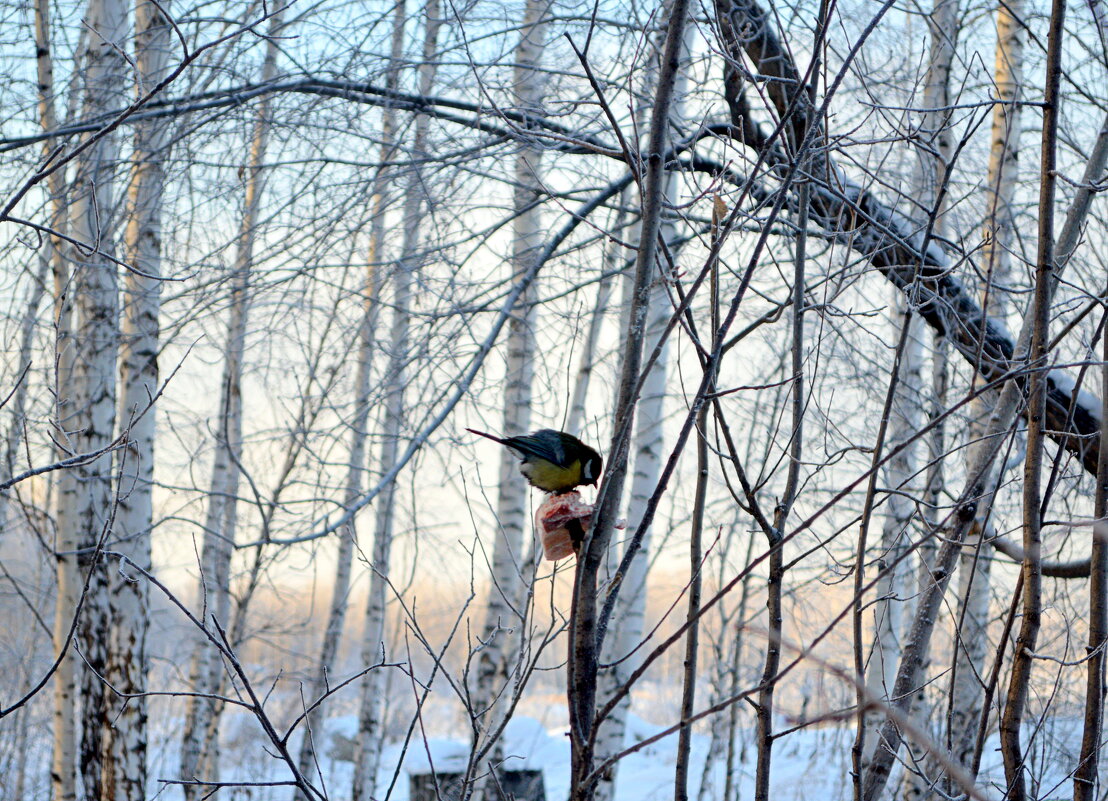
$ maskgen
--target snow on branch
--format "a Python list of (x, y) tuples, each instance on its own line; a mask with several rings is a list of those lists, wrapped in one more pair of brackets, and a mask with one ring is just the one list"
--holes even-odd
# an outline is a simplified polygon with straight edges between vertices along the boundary
[[(811, 154), (811, 218), (822, 237), (848, 246), (861, 255), (907, 295), (916, 312), (989, 381), (1011, 376), (1025, 384), (1027, 375), (1014, 338), (1001, 321), (988, 317), (971, 292), (952, 273), (959, 263), (931, 236), (930, 228), (920, 226), (853, 181), (834, 162), (826, 150), (816, 149)], [(785, 50), (764, 11), (751, 0), (715, 0), (726, 61), (724, 80), (734, 138), (761, 149), (771, 168), (781, 169), (793, 159), (788, 147), (804, 141), (808, 126), (822, 124), (789, 51)], [(1100, 400), (1087, 391), (1079, 391), (1073, 378), (1060, 370), (1049, 370), (1047, 377), (1047, 406), (1046, 427), (1051, 437), (1079, 460), (1089, 473), (1096, 474), (1100, 426)], [(777, 144), (753, 123), (742, 85), (750, 76), (743, 66), (745, 53), (759, 81), (766, 80), (766, 92), (784, 131), (786, 147)], [(824, 132), (818, 130), (815, 141), (824, 140)]]

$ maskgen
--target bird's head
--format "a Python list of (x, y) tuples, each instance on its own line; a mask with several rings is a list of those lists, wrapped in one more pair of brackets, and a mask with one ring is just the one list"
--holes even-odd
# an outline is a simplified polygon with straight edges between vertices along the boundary
[(593, 452), (582, 461), (582, 476), (584, 484), (596, 486), (602, 470), (602, 459), (597, 453)]

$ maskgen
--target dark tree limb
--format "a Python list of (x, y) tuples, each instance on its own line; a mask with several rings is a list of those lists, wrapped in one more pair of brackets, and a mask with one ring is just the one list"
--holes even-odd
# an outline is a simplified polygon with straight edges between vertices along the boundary
[(633, 294), (615, 414), (609, 460), (596, 506), (592, 529), (585, 535), (575, 573), (570, 623), (567, 673), (571, 750), (570, 801), (592, 801), (596, 780), (592, 777), (599, 647), (598, 637), (597, 580), (618, 511), (627, 470), (630, 431), (634, 415), (651, 282), (653, 278), (665, 180), (667, 127), (690, 0), (674, 0), (671, 6), (641, 183), (642, 199), (641, 236), (634, 271)]
[[(1021, 623), (1014, 650), (1006, 701), (1000, 727), (1000, 745), (1009, 797), (1013, 801), (1026, 801), (1027, 792), (1020, 732), (1030, 687), (1034, 653), (1041, 624), (1042, 606), (1041, 538), (1043, 505), (1042, 478), (1046, 408), (1046, 375), (1038, 369), (1030, 373), (1025, 415), (1027, 419), (1027, 444), (1023, 488), (1023, 538), (1024, 558), (1022, 562), (1023, 590)], [(1056, 167), (1062, 27), (1066, 7), (1065, 0), (1053, 0), (1048, 40), (1040, 173), (1039, 220), (1035, 284), (1031, 312), (1032, 329), (1029, 366), (1046, 365), (1049, 353), (1050, 300), (1055, 268), (1054, 216), (1056, 197)]]

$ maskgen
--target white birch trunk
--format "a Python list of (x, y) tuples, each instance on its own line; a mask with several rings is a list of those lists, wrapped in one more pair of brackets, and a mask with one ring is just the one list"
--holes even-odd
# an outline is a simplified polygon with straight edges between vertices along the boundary
[[(586, 419), (586, 401), (597, 357), (596, 352), (603, 321), (609, 305), (615, 276), (602, 279), (597, 291), (597, 296), (580, 356), (566, 427), (567, 431), (573, 433), (582, 432)], [(609, 241), (606, 246), (603, 268), (606, 272), (614, 272), (624, 260), (623, 246), (615, 241)], [(625, 210), (630, 201), (631, 186), (620, 194), (619, 205), (611, 230), (615, 231), (617, 237), (622, 235)]]
[[(626, 532), (636, 532), (643, 512), (660, 476), (664, 443), (663, 428), (668, 345), (663, 350), (643, 385), (637, 412), (633, 473)], [(607, 663), (627, 656), (638, 644), (643, 636), (647, 590), (646, 584), (652, 536), (649, 528), (622, 581), (621, 591), (614, 609), (602, 660)], [(601, 762), (622, 749), (630, 700), (630, 694), (614, 708), (610, 717), (601, 724), (597, 737), (597, 763)], [(672, 305), (660, 279), (652, 287), (643, 353), (649, 354), (653, 352), (672, 312)], [(598, 705), (605, 703), (625, 682), (638, 663), (633, 656), (602, 672), (598, 678)], [(618, 763), (601, 777), (596, 789), (596, 801), (612, 801), (614, 793)]]
[[(78, 453), (104, 449), (114, 436), (116, 396), (116, 358), (118, 350), (118, 284), (115, 264), (107, 257), (112, 251), (117, 208), (114, 188), (119, 152), (115, 134), (102, 137), (78, 160), (75, 183), (69, 206), (71, 235), (88, 249), (72, 249), (73, 316), (72, 415), (65, 427), (72, 432), (71, 444)], [(106, 670), (111, 618), (107, 567), (94, 558), (97, 545), (110, 537), (110, 519), (113, 511), (112, 456), (108, 453), (75, 470), (76, 482), (66, 484), (58, 502), (64, 506), (62, 543), (77, 545), (79, 566), (90, 573), (78, 639), (85, 667), (80, 673), (81, 714), (79, 764), (84, 798), (100, 799), (105, 729), (110, 725), (103, 675)], [(123, 0), (90, 0), (86, 21), (90, 31), (82, 57), (83, 89), (82, 114), (90, 118), (122, 105), (128, 70), (123, 54), (127, 32), (127, 14)], [(75, 586), (59, 590), (62, 595), (77, 591)], [(68, 629), (68, 621), (60, 621), (60, 628)]]
[[(130, 190), (130, 215), (125, 234), (125, 258), (143, 274), (127, 271), (120, 359), (120, 397), (118, 423), (121, 430), (129, 427), (129, 442), (120, 457), (120, 497), (117, 521), (118, 542), (114, 548), (143, 570), (151, 568), (152, 498), (155, 416), (152, 408), (132, 423), (135, 415), (144, 411), (157, 391), (161, 258), (161, 223), (165, 149), (169, 141), (169, 121), (155, 120), (138, 124), (135, 136), (134, 168)], [(146, 580), (123, 564), (111, 572), (112, 622), (107, 677), (115, 689), (128, 694), (144, 693), (146, 686), (146, 640), (149, 614)], [(144, 797), (146, 789), (147, 709), (144, 697), (128, 698), (114, 714), (105, 761), (104, 798), (127, 799)], [(140, 95), (164, 76), (168, 66), (172, 43), (165, 2), (157, 6), (149, 0), (137, 0), (135, 8), (136, 54)]]
[[(389, 471), (397, 461), (405, 414), (404, 393), (407, 382), (406, 365), (409, 357), (410, 309), (413, 279), (419, 269), (420, 224), (430, 201), (419, 168), (413, 167), (405, 186), (402, 251), (393, 275), (393, 316), (390, 334), (388, 364), (384, 378), (386, 400), (381, 449), (378, 461), (381, 472)], [(383, 489), (377, 502), (369, 594), (367, 600), (363, 641), (363, 663), (366, 668), (389, 657), (385, 637), (385, 614), (397, 484), (395, 479)], [(384, 689), (385, 669), (371, 670), (363, 681), (352, 792), (353, 801), (374, 798), (384, 736)], [(425, 7), (425, 35), (419, 73), (420, 94), (430, 94), (436, 71), (437, 36), (441, 23), (438, 0), (429, 0)], [(417, 160), (426, 153), (429, 121), (425, 114), (416, 119), (411, 155)]]
[[(983, 263), (990, 285), (982, 304), (988, 314), (1002, 321), (1007, 315), (1009, 306), (1006, 288), (1011, 282), (1010, 250), (1015, 244), (1014, 197), (1018, 175), (1018, 153), (1021, 130), (1019, 101), (1022, 93), (1022, 57), (1024, 36), (1022, 0), (998, 5), (996, 60), (994, 76), (999, 103), (995, 106), (992, 121), (992, 138), (986, 192)], [(979, 503), (979, 516), (968, 537), (960, 557), (959, 596), (964, 602), (963, 625), (957, 641), (955, 676), (951, 696), (950, 741), (953, 758), (966, 767), (971, 764), (981, 712), (983, 689), (981, 678), (986, 667), (988, 636), (991, 553), (981, 560), (977, 558), (982, 546), (982, 535), (992, 533), (986, 514), (991, 510), (994, 479), (989, 482), (990, 494)], [(996, 393), (990, 393), (974, 403), (970, 436), (975, 439), (983, 434), (985, 420), (996, 400)]]
[[(405, 203), (403, 254), (393, 277), (393, 319), (390, 332), (389, 359), (386, 376), (386, 403), (379, 463), (382, 470), (390, 469), (396, 462), (404, 419), (404, 391), (407, 382), (405, 366), (408, 357), (412, 277), (417, 265), (418, 227), (422, 203)], [(364, 668), (386, 660), (385, 621), (389, 567), (397, 485), (394, 481), (383, 489), (377, 502), (369, 595), (367, 601), (363, 648)], [(376, 778), (383, 742), (384, 670), (372, 670), (364, 681), (359, 714), (358, 745), (352, 799), (374, 798)], [(407, 188), (410, 198), (421, 190), (410, 181)]]
[[(598, 679), (598, 705), (603, 705), (627, 680), (637, 663), (635, 657), (624, 659), (639, 643), (643, 635), (647, 593), (646, 583), (652, 533), (648, 529), (623, 578), (601, 660), (606, 663), (622, 660), (618, 665), (600, 672)], [(637, 530), (648, 502), (656, 487), (662, 468), (664, 403), (667, 392), (668, 345), (663, 345), (659, 357), (644, 381), (637, 410), (633, 471), (626, 530), (629, 535)], [(644, 359), (653, 353), (674, 310), (666, 291), (665, 276), (658, 273), (652, 286), (643, 347)], [(617, 704), (609, 718), (601, 723), (597, 735), (596, 760), (599, 764), (622, 749), (631, 698), (629, 693)], [(617, 762), (597, 781), (595, 801), (610, 801), (614, 798), (618, 767)], [(687, 83), (686, 70), (683, 62), (676, 75), (672, 115), (679, 118), (682, 114)], [(675, 220), (664, 217), (659, 236), (667, 243), (675, 240)], [(677, 178), (671, 174), (667, 179), (665, 203), (671, 206), (676, 202)], [(688, 26), (680, 59), (686, 60), (692, 27)], [(659, 251), (659, 264), (665, 265), (665, 256)]]
[[(232, 276), (232, 294), (212, 474), (201, 557), (200, 599), (205, 625), (214, 633), (216, 620), (222, 627), (228, 626), (230, 611), (230, 575), (236, 524), (237, 497), (239, 478), (236, 462), (241, 458), (242, 418), (241, 383), (257, 223), (264, 182), (264, 162), (269, 130), (268, 95), (259, 102), (246, 169), (245, 207), (237, 243)], [(214, 780), (218, 775), (217, 758), (213, 756), (209, 733), (218, 731), (214, 721), (221, 707), (214, 699), (191, 696), (187, 705), (181, 757), (181, 775), (183, 779), (205, 778)], [(196, 633), (190, 679), (194, 693), (215, 694), (222, 685), (223, 660), (204, 635)], [(279, 13), (272, 18), (262, 70), (262, 83), (272, 80), (276, 73), (277, 35), (282, 23)], [(199, 788), (184, 784), (185, 799), (197, 798)]]
[[(356, 502), (362, 491), (362, 478), (365, 471), (367, 431), (369, 417), (370, 379), (379, 313), (381, 264), (385, 258), (385, 216), (389, 203), (388, 195), (390, 172), (381, 166), (374, 177), (374, 204), (366, 276), (363, 290), (364, 304), (358, 339), (359, 345), (354, 391), (354, 415), (351, 422), (349, 458), (343, 504), (348, 508)], [(326, 691), (345, 623), (350, 583), (352, 557), (357, 538), (355, 519), (341, 529), (334, 584), (320, 656), (306, 694), (306, 702), (310, 705)], [(316, 738), (322, 734), (322, 722), (325, 718), (321, 708), (308, 716), (298, 763), (301, 775), (310, 776), (315, 771)], [(397, 89), (405, 19), (405, 4), (401, 1), (395, 10), (391, 44), (391, 66), (386, 82), (390, 90)], [(396, 134), (396, 112), (388, 107), (382, 115), (381, 164), (386, 164), (394, 156)]]
[[(527, 616), (524, 602), (534, 571), (528, 556), (536, 551), (527, 543), (529, 488), (519, 469), (518, 460), (508, 449), (500, 449), (496, 534), (493, 547), (491, 581), (471, 697), (475, 724), (475, 749), (487, 749), (501, 727), (512, 688), (508, 685), (516, 669)], [(533, 284), (520, 298), (509, 324), (502, 430), (507, 437), (530, 432), (536, 311), (529, 305), (537, 287)], [(542, 150), (526, 142), (516, 155), (514, 171), (513, 282), (528, 272), (545, 236), (542, 227)], [(546, 34), (545, 16), (550, 6), (546, 0), (526, 0), (512, 81), (518, 109), (530, 115), (541, 115), (545, 77), (536, 69), (541, 63)], [(478, 771), (500, 762), (499, 746), (494, 746), (484, 757)], [(495, 784), (487, 786), (495, 793)]]
[[(61, 654), (76, 611), (80, 582), (76, 553), (76, 532), (71, 521), (75, 489), (75, 477), (71, 471), (63, 471), (56, 477), (55, 520), (58, 536), (55, 544), (57, 588), (53, 638), (54, 650)], [(76, 711), (77, 693), (74, 653), (70, 650), (63, 654), (54, 678), (53, 705), (53, 749), (51, 769), (52, 797), (57, 801), (73, 801), (76, 797)], [(73, 355), (72, 340), (72, 300), (69, 264), (63, 256), (60, 240), (47, 239), (54, 278), (55, 374), (55, 414), (59, 429), (66, 430), (63, 422), (73, 408), (68, 404), (71, 387)], [(54, 88), (49, 0), (35, 0), (34, 21), (37, 57), (39, 121), (45, 132), (58, 127), (54, 103)], [(53, 216), (51, 223), (55, 229), (68, 230), (68, 220), (63, 208), (64, 179), (58, 170), (48, 178)], [(45, 140), (42, 155), (48, 158), (54, 145), (53, 140)], [(68, 456), (63, 443), (56, 453), (59, 459)]]
[[(931, 149), (920, 149), (914, 192), (920, 204), (919, 214), (913, 215), (929, 228), (923, 235), (933, 238), (941, 235), (945, 224), (945, 197), (942, 193), (952, 146), (952, 136), (949, 128), (950, 112), (949, 84), (957, 33), (958, 4), (952, 0), (935, 0), (928, 24), (930, 35), (929, 61), (924, 90), (923, 135), (928, 138)], [(904, 379), (914, 379), (913, 387), (904, 387), (917, 400), (907, 417), (898, 416), (890, 444), (897, 444), (915, 433), (922, 422), (921, 340), (922, 329), (917, 316), (911, 341), (904, 354)], [(895, 681), (902, 645), (908, 634), (897, 619), (897, 629), (882, 632), (896, 647), (881, 649), (881, 684), (878, 688), (867, 675), (867, 682), (880, 698), (889, 699)], [(889, 470), (890, 486), (899, 487), (902, 480), (916, 472), (914, 447), (891, 461)], [(890, 497), (886, 531), (907, 522), (913, 511), (905, 508), (908, 498), (894, 494)], [(905, 799), (924, 798), (930, 791), (926, 778), (906, 770), (902, 792)], [(913, 700), (911, 714), (918, 723), (928, 718), (927, 698), (921, 686)], [(929, 546), (919, 552), (917, 574), (920, 584), (931, 581), (928, 556), (933, 549)], [(907, 585), (911, 574), (906, 565), (898, 574), (896, 584), (887, 588), (900, 596), (914, 595)], [(872, 741), (866, 750), (871, 758), (880, 739), (879, 730), (884, 721), (877, 715), (870, 716)], [(900, 554), (895, 548), (889, 555), (894, 558)], [(906, 305), (898, 300), (898, 307), (903, 311)], [(926, 664), (920, 675), (926, 676)]]
[[(912, 540), (911, 524), (916, 508), (908, 494), (912, 491), (911, 481), (918, 469), (918, 448), (912, 444), (890, 459), (886, 468), (887, 485), (892, 491), (886, 500), (878, 563), (881, 574), (876, 587), (876, 601), (873, 605), (873, 640), (866, 672), (867, 696), (887, 700), (894, 682), (902, 643), (903, 611), (905, 601), (914, 594), (909, 585), (910, 564), (903, 556)], [(907, 320), (909, 309), (903, 294), (893, 288), (894, 328), (898, 333), (904, 324), (909, 325), (908, 338), (901, 357), (898, 385), (889, 426), (887, 449), (896, 448), (916, 436), (922, 424), (922, 386), (923, 336), (922, 324), (916, 315)], [(868, 763), (878, 739), (877, 735), (884, 718), (878, 709), (865, 715), (866, 735), (866, 753), (863, 765)]]
[[(54, 650), (59, 653), (65, 648), (77, 607), (81, 584), (76, 553), (77, 544), (72, 505), (76, 489), (75, 477), (66, 470), (57, 479), (55, 523), (58, 534), (55, 546), (57, 584), (53, 638)], [(53, 798), (59, 801), (73, 801), (76, 797), (76, 711), (77, 695), (75, 658), (71, 646), (60, 662), (54, 678), (52, 784)], [(72, 371), (71, 346), (68, 334), (72, 322), (67, 268), (54, 274), (61, 289), (55, 294), (55, 318), (58, 334), (56, 340), (57, 386), (67, 392), (70, 388)], [(62, 458), (69, 454), (59, 453)]]

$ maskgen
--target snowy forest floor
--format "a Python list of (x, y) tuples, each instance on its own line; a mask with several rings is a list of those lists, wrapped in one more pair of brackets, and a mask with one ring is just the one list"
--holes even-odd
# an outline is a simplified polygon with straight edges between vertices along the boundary
[[(855, 729), (841, 724), (816, 726), (794, 732), (776, 744), (771, 788), (774, 801), (850, 799), (850, 749)], [(467, 739), (430, 731), (425, 740), (416, 728), (406, 749), (401, 742), (388, 744), (378, 779), (378, 799), (409, 801), (409, 776), (430, 771), (445, 773), (464, 770), (468, 749)], [(549, 726), (534, 718), (517, 716), (508, 727), (505, 744), (507, 769), (542, 769), (547, 801), (567, 798), (570, 756), (568, 735), (562, 726)], [(1080, 721), (1071, 719), (1050, 719), (1041, 722), (1034, 738), (1032, 772), (1039, 784), (1034, 796), (1049, 801), (1072, 798), (1072, 781), (1069, 777), (1080, 742)], [(672, 798), (677, 738), (675, 733), (630, 755), (620, 762), (616, 801), (661, 801)], [(222, 782), (271, 782), (287, 779), (287, 772), (276, 758), (262, 761), (260, 745), (246, 730), (250, 720), (241, 717), (242, 732), (225, 728)], [(343, 801), (348, 798), (353, 765), (343, 758), (344, 743), (356, 733), (356, 717), (348, 716), (328, 720), (320, 764), (329, 799)], [(752, 729), (739, 731), (739, 758), (736, 765), (737, 794), (731, 801), (753, 798), (755, 755)], [(1002, 797), (1003, 768), (995, 736), (986, 743), (978, 785), (991, 798)], [(220, 792), (224, 801), (290, 801), (291, 787), (243, 787)], [(693, 736), (690, 798), (698, 798), (710, 736), (698, 732)], [(176, 748), (168, 746), (153, 754), (152, 779), (175, 776)], [(654, 735), (663, 729), (632, 715), (629, 721), (626, 744), (631, 745)], [(707, 778), (711, 783), (702, 801), (723, 799), (724, 767), (718, 763)], [(177, 801), (181, 790), (157, 782), (149, 794), (163, 801)], [(254, 758), (243, 759), (240, 750), (247, 746)], [(550, 710), (552, 717), (560, 716), (560, 710)]]

